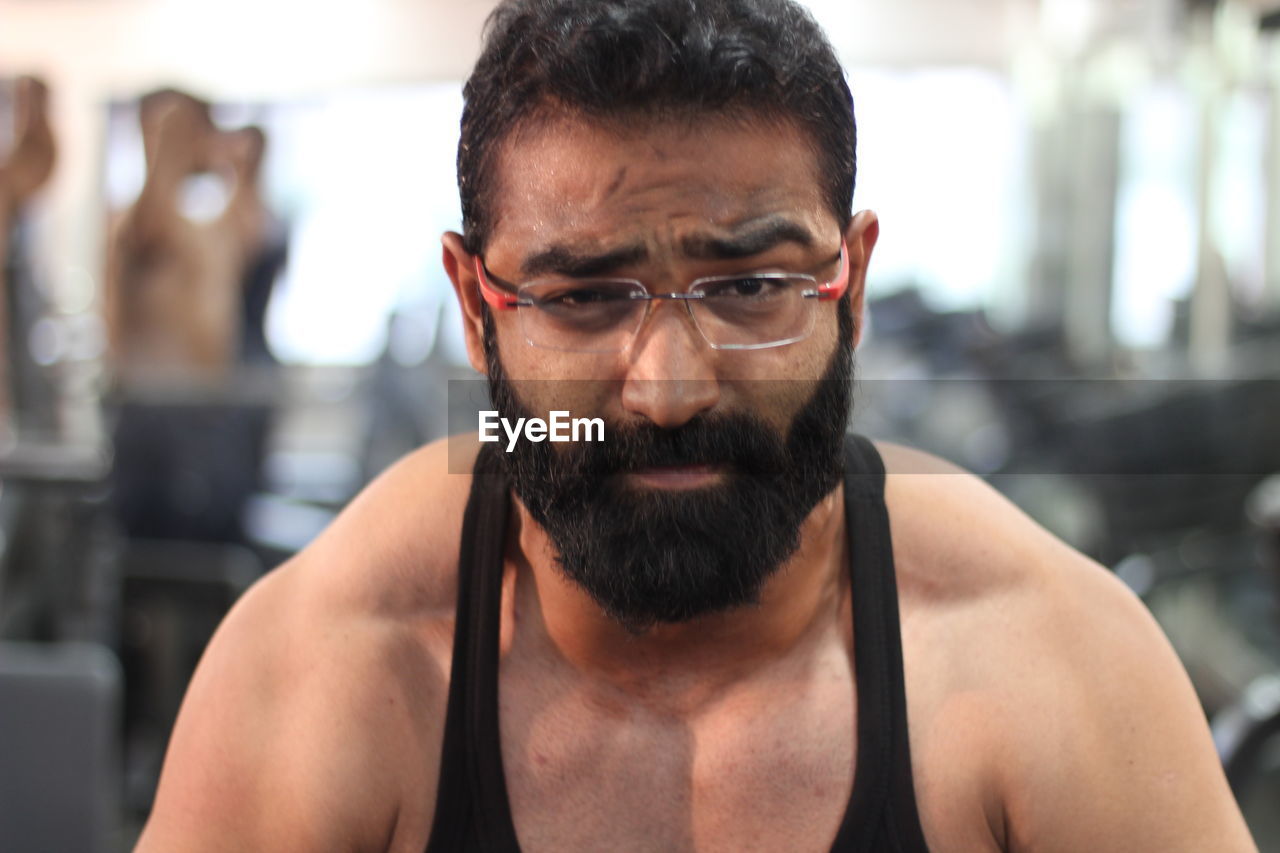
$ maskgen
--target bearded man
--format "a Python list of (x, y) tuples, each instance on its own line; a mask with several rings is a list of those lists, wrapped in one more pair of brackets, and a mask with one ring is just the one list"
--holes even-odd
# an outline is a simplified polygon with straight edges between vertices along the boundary
[(651, 851), (1251, 851), (1187, 677), (1144, 608), (1108, 572), (1056, 541), (978, 480), (913, 451), (845, 436), (866, 274), (879, 229), (873, 213), (852, 215), (854, 126), (851, 96), (830, 46), (809, 16), (789, 0), (508, 0), (495, 12), (466, 94), (458, 163), (465, 233), (444, 236), (444, 265), (458, 292), (472, 365), (488, 373), (498, 414), (511, 422), (564, 411), (605, 421), (604, 442), (476, 444), (460, 473), (445, 443), (420, 450), (378, 479), (316, 543), (247, 593), (221, 629), (192, 681), (142, 850)]

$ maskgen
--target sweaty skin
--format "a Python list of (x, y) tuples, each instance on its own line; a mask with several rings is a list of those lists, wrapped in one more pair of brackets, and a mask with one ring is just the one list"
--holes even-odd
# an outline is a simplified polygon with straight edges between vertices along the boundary
[[(923, 829), (933, 851), (1253, 851), (1225, 782), (1191, 686), (1170, 648), (1141, 604), (1108, 572), (1054, 539), (982, 482), (923, 453), (882, 444), (899, 589), (913, 769)], [(801, 548), (765, 587), (759, 606), (629, 635), (557, 572), (548, 539), (518, 504), (508, 532), (501, 625), (500, 719), (502, 755), (515, 828), (525, 851), (828, 851), (853, 784), (856, 691), (842, 491), (837, 488), (804, 522)], [(233, 609), (202, 661), (175, 729), (154, 811), (138, 848), (146, 853), (212, 850), (422, 850), (431, 830), (449, 679), (460, 528), (471, 476), (449, 473), (447, 446), (439, 442), (412, 454), (375, 481), (310, 548), (257, 584)], [(634, 243), (644, 255), (606, 272), (677, 290), (696, 276), (759, 268), (814, 269), (838, 246), (842, 228), (822, 204), (813, 157), (797, 132), (719, 124), (609, 128), (564, 121), (525, 135), (502, 159), (502, 206), (484, 259), (495, 274), (520, 282), (526, 260), (557, 246), (594, 254)], [(675, 426), (700, 412), (767, 405), (749, 379), (816, 379), (837, 343), (836, 303), (824, 303), (815, 334), (791, 346), (747, 353), (707, 349), (679, 305), (659, 304), (627, 353), (585, 359), (523, 346), (509, 311), (494, 315), (500, 355), (513, 378), (587, 376), (619, 380), (557, 408)], [(700, 238), (739, 236), (773, 215), (789, 217), (812, 236), (809, 246), (785, 240), (745, 259), (719, 260), (689, 254)], [(444, 260), (459, 293), (473, 365), (484, 367), (474, 268), (457, 235), (446, 235)], [(857, 318), (878, 223), (865, 212), (845, 226)], [(792, 411), (758, 411), (782, 429)]]

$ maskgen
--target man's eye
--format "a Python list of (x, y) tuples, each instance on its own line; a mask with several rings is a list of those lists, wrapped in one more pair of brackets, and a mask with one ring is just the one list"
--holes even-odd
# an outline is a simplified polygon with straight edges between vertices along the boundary
[(585, 307), (613, 302), (626, 298), (626, 294), (614, 289), (594, 287), (572, 287), (553, 291), (544, 295), (539, 301), (542, 305), (568, 308), (579, 307)]
[(717, 282), (706, 287), (706, 294), (710, 297), (744, 298), (765, 297), (779, 293), (786, 289), (787, 282), (783, 280), (757, 276), (746, 276)]

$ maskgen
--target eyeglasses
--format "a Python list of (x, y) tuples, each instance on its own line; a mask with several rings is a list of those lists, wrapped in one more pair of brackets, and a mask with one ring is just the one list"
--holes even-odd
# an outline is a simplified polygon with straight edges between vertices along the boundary
[(821, 284), (813, 275), (785, 273), (752, 273), (705, 277), (694, 280), (686, 292), (650, 293), (642, 282), (633, 279), (556, 277), (539, 279), (517, 286), (489, 274), (479, 255), (474, 262), (483, 299), (495, 310), (517, 310), (526, 342), (535, 347), (568, 352), (614, 353), (626, 350), (643, 324), (654, 300), (683, 301), (698, 331), (714, 350), (756, 350), (792, 344), (809, 337), (815, 325), (818, 301), (838, 300), (848, 288), (849, 276), (846, 245), (842, 239), (839, 256), (840, 267), (834, 279)]

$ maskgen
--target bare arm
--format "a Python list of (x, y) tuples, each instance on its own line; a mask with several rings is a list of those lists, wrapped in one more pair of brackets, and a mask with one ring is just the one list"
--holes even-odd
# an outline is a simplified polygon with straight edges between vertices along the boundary
[(15, 144), (7, 162), (0, 165), (0, 197), (12, 210), (26, 201), (45, 183), (53, 172), (56, 156), (56, 147), (52, 129), (48, 117), (48, 90), (42, 82), (34, 78), (25, 77), (19, 79), (15, 88)]
[(1044, 657), (1028, 671), (1022, 687), (1031, 696), (1012, 741), (1005, 781), (1010, 849), (1017, 851), (1099, 851), (1171, 853), (1213, 850), (1228, 853), (1256, 851), (1221, 769), (1202, 710), (1181, 664), (1144, 606), (1113, 576), (1078, 555), (1060, 555), (1060, 564), (1041, 592), (1048, 607), (1041, 607)]
[(356, 725), (371, 698), (351, 693), (360, 685), (347, 668), (363, 650), (340, 650), (333, 636), (300, 636), (305, 621), (292, 601), (301, 591), (290, 567), (268, 577), (248, 594), (223, 624), (194, 677), (171, 741), (152, 814), (137, 849), (141, 851), (270, 850), (301, 851), (385, 849), (395, 822), (394, 776), (377, 767), (382, 756), (373, 731), (360, 731)]
[(144, 245), (153, 240), (163, 240), (181, 216), (178, 206), (178, 197), (184, 179), (201, 170), (207, 158), (213, 131), (206, 117), (185, 102), (176, 101), (156, 108), (158, 113), (154, 120), (154, 150), (150, 157), (142, 189), (125, 219), (121, 236), (128, 240)]
[(444, 442), (414, 453), (372, 484), (317, 541), (292, 562), (268, 575), (240, 600), (219, 629), (193, 679), (172, 737), (154, 808), (137, 850), (141, 853), (242, 850), (312, 851), (421, 849), (429, 829), (443, 729), (458, 533), (470, 478), (448, 475)]
[(259, 127), (249, 126), (234, 132), (223, 134), (220, 145), (231, 185), (231, 193), (223, 219), (236, 236), (236, 242), (247, 261), (258, 251), (263, 242), (268, 216), (258, 187), (265, 148), (265, 134)]
[[(927, 648), (959, 647), (964, 653), (940, 656), (948, 665), (918, 680), (917, 709), (937, 730), (915, 730), (921, 745), (954, 759), (979, 764), (987, 831), (994, 846), (1016, 852), (1175, 853), (1210, 850), (1231, 853), (1256, 850), (1225, 780), (1202, 710), (1181, 664), (1143, 604), (1108, 571), (1055, 539), (982, 481), (935, 457), (896, 445), (880, 445), (891, 472), (888, 488), (900, 588), (909, 599), (928, 602), (929, 623), (904, 621), (904, 634), (913, 628)], [(936, 746), (940, 742), (963, 744), (958, 753)]]

